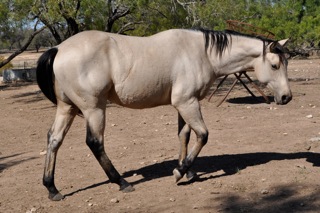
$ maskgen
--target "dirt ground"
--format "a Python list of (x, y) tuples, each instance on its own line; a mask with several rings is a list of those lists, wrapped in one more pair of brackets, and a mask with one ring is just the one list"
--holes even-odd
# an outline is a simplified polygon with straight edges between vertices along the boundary
[[(80, 117), (76, 118), (58, 154), (55, 178), (58, 189), (66, 196), (64, 200), (57, 202), (50, 201), (46, 190), (42, 185), (42, 176), (45, 156), (43, 155), (46, 145), (46, 135), (55, 115), (55, 107), (42, 95), (36, 84), (19, 83), (15, 85), (0, 85), (0, 212), (185, 212), (224, 212), (228, 213), (245, 212), (320, 212), (320, 59), (289, 60), (289, 77), (294, 99), (287, 105), (279, 106), (274, 103), (266, 104), (261, 98), (254, 100), (240, 84), (236, 87), (220, 107), (215, 107), (228, 88), (229, 81), (208, 103), (207, 98), (201, 102), (203, 115), (210, 133), (208, 142), (202, 151), (194, 166), (194, 170), (198, 172), (199, 180), (190, 184), (185, 178), (178, 185), (174, 181), (172, 171), (177, 165), (179, 146), (177, 135), (177, 112), (170, 105), (144, 110), (131, 110), (111, 104), (107, 109), (107, 127), (105, 133), (105, 148), (115, 166), (135, 188), (134, 192), (127, 194), (120, 192), (117, 185), (110, 183), (85, 143), (85, 121)], [(194, 141), (196, 136), (192, 135), (190, 146)], [(271, 95), (264, 87), (266, 94)], [(253, 88), (254, 93), (259, 96)]]

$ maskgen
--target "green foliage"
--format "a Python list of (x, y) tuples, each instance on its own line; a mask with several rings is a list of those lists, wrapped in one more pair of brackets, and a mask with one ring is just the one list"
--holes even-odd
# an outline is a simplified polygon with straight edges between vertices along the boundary
[(154, 34), (154, 33), (173, 28), (186, 28), (191, 27), (185, 20), (187, 13), (180, 5), (168, 3), (168, 0), (155, 0), (151, 1), (145, 0), (141, 0), (139, 1), (135, 1), (135, 4), (131, 3), (132, 12), (130, 16), (126, 16), (122, 21), (121, 19), (119, 23), (116, 27), (120, 28), (122, 24), (133, 23), (134, 29), (130, 31), (130, 35), (135, 35), (144, 36)]
[[(268, 30), (275, 33), (276, 39), (291, 38), (291, 44), (295, 46), (320, 47), (320, 0), (205, 0), (89, 0), (1, 0), (0, 5), (0, 48), (7, 46), (18, 47), (23, 38), (18, 36), (34, 26), (37, 21), (46, 26), (52, 38), (58, 43), (78, 32), (92, 29), (132, 35), (145, 36), (171, 28), (188, 28), (199, 27), (218, 30), (226, 29), (226, 20), (236, 20), (248, 23)], [(41, 40), (46, 46), (44, 36), (40, 34), (36, 46)]]

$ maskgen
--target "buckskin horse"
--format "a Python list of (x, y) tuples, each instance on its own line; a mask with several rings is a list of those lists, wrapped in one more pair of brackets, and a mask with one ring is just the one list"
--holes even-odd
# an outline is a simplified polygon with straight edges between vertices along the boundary
[[(155, 107), (161, 105), (172, 105), (178, 112), (178, 135), (180, 142), (180, 152), (177, 168), (174, 169), (173, 174), (177, 183), (186, 174), (187, 178), (193, 178), (197, 174), (189, 169), (208, 139), (208, 130), (202, 118), (199, 101), (203, 99), (216, 78), (248, 69), (253, 68), (258, 80), (266, 84), (274, 93), (274, 99), (277, 104), (287, 104), (292, 98), (287, 75), (287, 63), (284, 46), (288, 40), (275, 41), (243, 34), (232, 31), (225, 31), (173, 29), (147, 37), (135, 37), (96, 31), (86, 31), (69, 38), (59, 45), (45, 52), (38, 60), (37, 73), (37, 82), (44, 95), (52, 102), (57, 105), (56, 116), (47, 136), (47, 151), (44, 170), (43, 183), (49, 192), (49, 199), (54, 200), (60, 200), (64, 197), (57, 189), (54, 182), (55, 165), (57, 152), (76, 115), (81, 113), (85, 119), (87, 127), (86, 142), (112, 183), (117, 183), (122, 191), (129, 192), (135, 190), (117, 171), (106, 154), (104, 147), (104, 138), (106, 107), (108, 101), (127, 107), (137, 109)], [(188, 153), (188, 145), (191, 129), (196, 133), (197, 141)]]

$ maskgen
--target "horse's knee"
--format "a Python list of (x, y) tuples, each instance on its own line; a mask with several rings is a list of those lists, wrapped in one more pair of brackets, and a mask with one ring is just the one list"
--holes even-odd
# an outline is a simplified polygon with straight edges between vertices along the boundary
[(57, 136), (53, 135), (49, 130), (48, 137), (48, 149), (53, 152), (56, 152), (58, 150), (62, 143), (62, 137)]

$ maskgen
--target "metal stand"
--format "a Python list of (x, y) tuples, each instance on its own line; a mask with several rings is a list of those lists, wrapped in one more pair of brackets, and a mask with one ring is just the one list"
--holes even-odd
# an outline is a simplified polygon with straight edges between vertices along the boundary
[[(269, 104), (270, 102), (269, 98), (265, 95), (261, 89), (255, 84), (254, 83), (250, 77), (246, 74), (246, 71), (243, 71), (238, 74), (236, 73), (234, 74), (236, 78), (231, 87), (228, 91), (227, 93), (222, 100), (218, 103), (217, 107), (219, 107), (225, 100), (238, 81), (242, 84), (251, 95), (252, 97), (256, 98), (256, 97), (252, 92), (246, 85), (242, 80), (241, 77), (243, 75), (247, 78), (253, 87), (262, 95), (266, 102), (267, 103)], [(223, 83), (229, 75), (227, 75), (223, 77), (223, 78), (219, 83), (216, 88), (212, 93), (209, 98), (208, 101), (208, 103), (214, 94), (219, 88)]]

